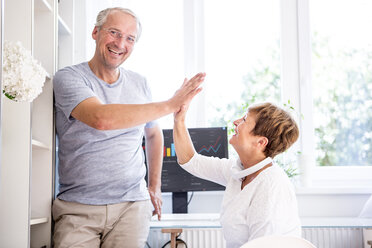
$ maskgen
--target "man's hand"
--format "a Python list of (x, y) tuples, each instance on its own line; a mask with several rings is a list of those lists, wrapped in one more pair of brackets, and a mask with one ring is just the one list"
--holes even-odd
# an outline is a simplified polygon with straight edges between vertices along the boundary
[(181, 106), (189, 104), (195, 95), (197, 95), (202, 89), (200, 86), (203, 82), (205, 78), (206, 74), (204, 73), (199, 73), (192, 77), (189, 81), (186, 77), (181, 87), (177, 90), (172, 98), (168, 100), (174, 111), (172, 112), (176, 112), (180, 111)]
[(149, 187), (148, 190), (150, 195), (151, 201), (154, 207), (153, 215), (158, 215), (158, 219), (160, 222), (161, 218), (161, 214), (162, 200), (161, 191), (160, 187)]

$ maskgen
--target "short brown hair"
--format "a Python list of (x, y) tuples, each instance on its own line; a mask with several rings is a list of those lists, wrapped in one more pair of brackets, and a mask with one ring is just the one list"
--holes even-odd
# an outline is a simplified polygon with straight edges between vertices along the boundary
[(263, 103), (248, 107), (248, 113), (253, 113), (255, 120), (256, 124), (252, 131), (252, 135), (263, 136), (268, 139), (268, 143), (264, 152), (267, 157), (271, 157), (273, 158), (277, 155), (285, 151), (298, 139), (299, 135), (299, 130), (297, 125), (295, 121), (288, 112), (282, 109), (271, 103)]

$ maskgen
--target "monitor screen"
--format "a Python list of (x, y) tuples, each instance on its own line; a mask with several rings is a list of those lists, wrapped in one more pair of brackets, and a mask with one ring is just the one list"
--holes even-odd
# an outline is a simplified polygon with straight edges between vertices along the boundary
[[(200, 191), (212, 191), (225, 190), (224, 186), (193, 176), (178, 165), (173, 140), (173, 129), (163, 129), (164, 141), (164, 148), (162, 174), (162, 192), (177, 192)], [(212, 128), (192, 128), (188, 129), (196, 151), (197, 153), (208, 156), (212, 156), (222, 158), (228, 158), (227, 127), (214, 127)]]

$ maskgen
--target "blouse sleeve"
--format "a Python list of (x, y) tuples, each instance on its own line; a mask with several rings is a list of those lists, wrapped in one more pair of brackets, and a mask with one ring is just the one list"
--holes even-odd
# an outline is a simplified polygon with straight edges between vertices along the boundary
[(231, 175), (231, 167), (233, 162), (230, 159), (214, 157), (210, 157), (202, 155), (195, 153), (193, 157), (186, 163), (180, 166), (188, 172), (197, 177), (214, 182), (221, 185), (226, 186), (227, 183)]

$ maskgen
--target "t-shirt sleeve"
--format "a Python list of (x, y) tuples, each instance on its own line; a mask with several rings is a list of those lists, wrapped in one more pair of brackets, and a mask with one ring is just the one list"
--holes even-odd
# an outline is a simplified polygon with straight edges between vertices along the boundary
[[(153, 101), (152, 96), (151, 89), (145, 78), (144, 80), (145, 92), (148, 102), (152, 102)], [(152, 120), (154, 121), (151, 121), (147, 123), (146, 123), (145, 127), (148, 128), (152, 128), (158, 125), (158, 124), (157, 120)]]
[(75, 71), (70, 67), (66, 67), (58, 71), (55, 75), (53, 79), (53, 84), (55, 100), (55, 106), (63, 112), (67, 119), (73, 118), (71, 116), (72, 110), (80, 103), (86, 99), (92, 97), (96, 97), (96, 95), (93, 91), (84, 80), (84, 78), (79, 73)]

